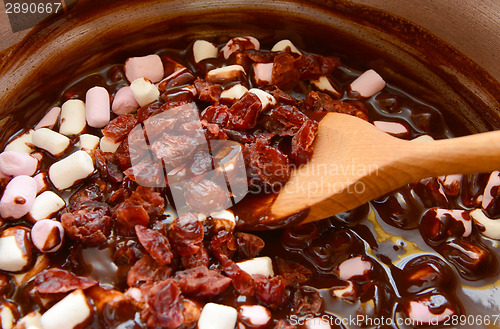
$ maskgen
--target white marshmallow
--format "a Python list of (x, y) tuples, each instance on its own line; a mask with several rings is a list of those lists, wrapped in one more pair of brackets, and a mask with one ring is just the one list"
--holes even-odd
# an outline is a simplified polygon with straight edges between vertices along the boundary
[(40, 251), (46, 253), (57, 252), (55, 251), (59, 250), (63, 243), (65, 230), (61, 223), (57, 221), (48, 219), (43, 219), (36, 222), (33, 226), (31, 230), (31, 238), (34, 246)]
[(86, 94), (85, 105), (86, 113), (85, 113), (87, 122), (90, 127), (101, 128), (105, 126), (110, 120), (110, 99), (108, 91), (104, 87), (96, 86), (89, 89)]
[(339, 277), (344, 280), (348, 280), (352, 278), (352, 277), (365, 275), (365, 273), (372, 270), (372, 262), (363, 260), (361, 256), (357, 256), (346, 260), (339, 265)]
[(0, 237), (0, 270), (12, 272), (17, 272), (23, 270), (30, 264), (32, 255), (31, 248), (31, 244), (28, 238), (28, 230), (23, 227), (11, 227), (3, 231)]
[(59, 132), (64, 135), (69, 136), (78, 135), (85, 129), (86, 125), (85, 108), (85, 104), (83, 101), (75, 99), (71, 99), (62, 104), (61, 111)]
[(16, 325), (13, 329), (43, 329), (40, 321), (41, 317), (41, 315), (38, 311), (34, 311), (29, 313), (19, 320)]
[(37, 184), (34, 178), (23, 175), (12, 178), (7, 185), (0, 201), (0, 216), (3, 218), (11, 218), (18, 219), (28, 213), (34, 202), (37, 190)]
[(139, 106), (129, 86), (124, 86), (117, 91), (114, 97), (111, 109), (115, 114), (119, 115), (128, 114), (134, 112)]
[(408, 130), (403, 124), (395, 122), (378, 121), (374, 121), (373, 123), (376, 127), (385, 132), (391, 135), (401, 137), (407, 136), (409, 135), (409, 131)]
[(231, 54), (241, 49), (253, 49), (260, 50), (260, 45), (259, 41), (255, 38), (251, 36), (246, 36), (244, 37), (236, 37), (228, 41), (224, 47), (221, 50), (225, 59), (228, 59)]
[(265, 276), (270, 277), (274, 276), (273, 266), (271, 258), (265, 256), (263, 257), (257, 257), (246, 261), (238, 262), (237, 264), (242, 270), (251, 275), (260, 274)]
[(351, 90), (356, 92), (362, 97), (370, 97), (382, 90), (385, 87), (386, 83), (380, 75), (374, 70), (371, 69), (366, 71), (362, 74), (350, 84)]
[(211, 82), (218, 83), (223, 83), (238, 80), (239, 77), (246, 74), (244, 68), (240, 65), (234, 64), (236, 65), (230, 65), (219, 68), (213, 69), (209, 71), (206, 76), (206, 80)]
[(434, 138), (432, 136), (428, 135), (421, 135), (411, 140), (411, 142), (430, 142), (434, 141)]
[(110, 138), (106, 137), (102, 137), (100, 141), (100, 145), (99, 148), (104, 152), (115, 153), (117, 149), (121, 143), (122, 142), (118, 143), (113, 142)]
[(492, 239), (500, 240), (500, 219), (491, 219), (485, 215), (481, 209), (476, 209), (472, 211), (471, 210), (470, 215), (473, 220), (481, 225), (486, 229), (482, 233), (483, 235)]
[(10, 176), (16, 176), (23, 175), (32, 176), (36, 171), (38, 167), (38, 160), (35, 158), (24, 152), (12, 151), (5, 151), (0, 154), (0, 171), (4, 174)]
[(100, 142), (100, 138), (97, 136), (89, 134), (83, 134), (79, 136), (79, 141), (78, 145), (79, 149), (85, 151), (91, 155), (93, 155), (94, 152), (98, 146)]
[(50, 266), (50, 260), (46, 254), (39, 254), (36, 259), (34, 266), (25, 272), (17, 273), (12, 275), (15, 285), (19, 287), (23, 285), (29, 281), (42, 271), (46, 269)]
[(325, 76), (321, 76), (316, 80), (311, 80), (310, 83), (314, 85), (318, 90), (333, 94), (339, 97), (341, 96), (340, 92), (335, 89), (329, 79)]
[(151, 81), (144, 78), (138, 78), (131, 83), (130, 87), (133, 95), (137, 102), (140, 106), (144, 106), (149, 104), (155, 101), (159, 98), (160, 94), (158, 89)]
[(344, 288), (334, 289), (332, 291), (333, 295), (340, 299), (351, 297), (355, 292), (353, 283), (350, 281), (348, 281), (348, 286)]
[(253, 66), (254, 78), (256, 84), (260, 86), (271, 84), (272, 80), (272, 73), (273, 63), (255, 63), (251, 66)]
[(41, 317), (40, 321), (42, 325), (43, 329), (66, 329), (75, 328), (79, 325), (87, 321), (93, 314), (93, 312), (88, 303), (84, 293), (81, 289), (78, 289), (68, 295), (45, 312)]
[(18, 315), (14, 313), (14, 311), (15, 307), (11, 303), (3, 301), (1, 301), (0, 304), (0, 327), (3, 329), (12, 329), (17, 321)]
[(437, 208), (436, 210), (435, 208), (437, 218), (442, 221), (445, 217), (445, 215), (448, 215), (458, 222), (461, 222), (464, 228), (463, 238), (464, 237), (468, 237), (472, 232), (472, 222), (467, 216), (464, 218), (466, 211), (462, 210), (452, 210)]
[(252, 88), (247, 92), (255, 94), (260, 100), (262, 104), (262, 108), (265, 109), (269, 107), (269, 106), (273, 106), (277, 103), (276, 100), (273, 95), (270, 94), (263, 90), (256, 88)]
[(35, 130), (31, 129), (30, 130), (18, 136), (7, 144), (4, 150), (7, 151), (16, 151), (28, 153), (33, 153), (34, 149), (32, 141), (32, 136)]
[(161, 57), (155, 54), (139, 57), (132, 57), (127, 59), (124, 65), (124, 69), (127, 80), (131, 82), (139, 78), (145, 78), (153, 82), (159, 82), (163, 78), (164, 74), (164, 69)]
[(239, 307), (239, 317), (242, 322), (252, 327), (252, 328), (256, 328), (263, 327), (267, 325), (271, 319), (271, 314), (269, 310), (265, 307), (260, 305), (243, 305)]
[(248, 90), (246, 87), (240, 84), (235, 84), (221, 93), (220, 98), (222, 100), (235, 101), (241, 98)]
[(37, 130), (41, 128), (47, 128), (51, 129), (54, 127), (58, 120), (61, 112), (61, 108), (59, 107), (54, 107), (50, 110), (45, 115), (39, 122), (35, 127), (34, 129)]
[(69, 138), (61, 134), (47, 128), (40, 128), (33, 133), (32, 141), (35, 146), (44, 150), (45, 150), (55, 156), (59, 156), (67, 149), (71, 142)]
[(42, 219), (50, 218), (53, 214), (62, 209), (65, 205), (65, 201), (55, 193), (51, 191), (45, 191), (36, 197), (34, 202), (28, 214), (34, 221), (38, 221)]
[(234, 329), (237, 319), (237, 312), (235, 308), (229, 306), (213, 303), (207, 303), (203, 308), (200, 317), (198, 321), (198, 329)]
[(217, 56), (218, 52), (217, 46), (210, 42), (203, 40), (196, 40), (193, 45), (193, 54), (195, 62), (197, 63), (205, 59), (214, 58), (218, 57)]
[(299, 55), (303, 55), (302, 54), (295, 46), (290, 40), (285, 39), (278, 42), (272, 47), (271, 51), (275, 52), (284, 51), (285, 51), (287, 47), (289, 47), (291, 52), (295, 53)]
[(311, 318), (306, 320), (306, 328), (309, 329), (331, 329), (330, 323), (324, 319), (319, 317), (314, 317), (316, 318)]
[[(500, 173), (499, 171), (495, 171), (491, 173), (484, 191), (483, 195), (482, 204), (482, 208), (485, 209), (489, 206), (494, 199), (492, 195), (491, 196), (491, 191), (493, 187), (498, 186), (500, 187)], [(6, 173), (5, 170), (4, 173)]]
[(49, 169), (49, 177), (54, 186), (59, 190), (63, 190), (74, 185), (77, 182), (90, 176), (94, 170), (93, 160), (87, 152), (80, 150), (51, 165)]
[(222, 211), (218, 211), (210, 213), (210, 215), (214, 221), (215, 230), (219, 230), (223, 229), (229, 232), (233, 231), (236, 225), (236, 220), (234, 215), (232, 211), (228, 210), (220, 210)]

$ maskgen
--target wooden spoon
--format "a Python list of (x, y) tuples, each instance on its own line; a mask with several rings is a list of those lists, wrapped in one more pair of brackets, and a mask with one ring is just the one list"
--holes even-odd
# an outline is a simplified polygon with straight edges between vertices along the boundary
[(500, 169), (500, 131), (489, 132), (443, 140), (423, 142), (402, 140), (385, 133), (371, 124), (358, 118), (344, 114), (328, 113), (320, 123), (318, 134), (314, 145), (315, 149), (312, 159), (305, 165), (293, 171), (290, 178), (269, 209), (270, 217), (276, 221), (309, 208), (305, 222), (316, 221), (352, 209), (405, 185), (424, 178), (452, 174), (464, 174), (494, 171)]

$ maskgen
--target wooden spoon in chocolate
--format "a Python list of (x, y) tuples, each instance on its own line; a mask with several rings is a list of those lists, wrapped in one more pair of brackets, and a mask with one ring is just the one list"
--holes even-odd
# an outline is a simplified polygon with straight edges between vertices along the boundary
[(463, 174), (494, 171), (500, 169), (500, 131), (487, 132), (463, 137), (433, 141), (410, 141), (399, 139), (388, 134), (369, 123), (358, 118), (344, 114), (328, 113), (320, 123), (318, 134), (314, 145), (315, 149), (312, 159), (305, 165), (293, 171), (288, 182), (267, 210), (267, 217), (270, 222), (280, 222), (282, 219), (310, 208), (304, 215), (304, 222), (316, 221), (354, 208), (412, 182), (425, 178), (451, 174)]

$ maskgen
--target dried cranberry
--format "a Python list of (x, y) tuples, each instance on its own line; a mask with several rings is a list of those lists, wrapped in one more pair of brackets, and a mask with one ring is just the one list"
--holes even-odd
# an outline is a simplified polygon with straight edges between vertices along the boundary
[(340, 62), (336, 59), (332, 57), (324, 57), (317, 55), (310, 54), (301, 55), (301, 56), (294, 62), (300, 74), (300, 79), (305, 80), (315, 80), (322, 76), (327, 76), (331, 74), (334, 69), (340, 66)]
[(107, 181), (111, 183), (118, 183), (123, 180), (124, 176), (122, 172), (118, 167), (116, 157), (113, 153), (105, 153), (100, 150), (95, 150), (95, 161), (98, 172), (99, 170), (100, 177)]
[(168, 265), (172, 261), (173, 255), (171, 251), (171, 247), (167, 237), (160, 233), (151, 229), (149, 229), (139, 225), (135, 226), (136, 233), (140, 243), (154, 260), (161, 265)]
[(117, 143), (122, 141), (126, 138), (129, 133), (138, 123), (137, 116), (130, 114), (121, 115), (110, 121), (102, 131), (103, 135), (110, 139), (114, 142)]
[(327, 112), (331, 112), (342, 113), (352, 115), (362, 119), (368, 122), (368, 113), (366, 107), (363, 106), (362, 103), (356, 103), (356, 105), (346, 102), (336, 100), (332, 99), (329, 95), (324, 93), (315, 91), (311, 91), (307, 96), (305, 100), (301, 104), (302, 110), (311, 111)]
[(204, 266), (200, 266), (194, 268), (182, 271), (178, 271), (175, 275), (174, 279), (177, 281), (182, 293), (200, 298), (212, 298), (218, 295), (227, 289), (231, 282), (231, 279), (222, 275), (218, 271), (210, 270)]
[(291, 158), (293, 162), (297, 165), (301, 165), (307, 163), (311, 158), (314, 152), (313, 145), (318, 129), (318, 125), (315, 121), (309, 120), (304, 122), (296, 134), (292, 139)]
[(165, 134), (162, 138), (157, 140), (152, 144), (152, 148), (157, 158), (161, 159), (165, 165), (168, 170), (172, 169), (188, 161), (191, 157), (197, 146), (196, 141), (192, 138), (185, 136), (171, 136)]
[(166, 279), (155, 284), (146, 292), (146, 299), (148, 308), (141, 313), (141, 316), (149, 327), (156, 327), (169, 328), (173, 329), (178, 327), (183, 323), (184, 319), (182, 314), (181, 299), (181, 291), (174, 279)]
[(319, 293), (316, 289), (302, 287), (295, 292), (293, 298), (293, 305), (294, 313), (299, 315), (316, 314), (320, 312), (322, 308), (323, 304), (323, 299)]
[(287, 156), (277, 148), (264, 144), (260, 139), (255, 142), (244, 145), (243, 151), (245, 162), (247, 169), (247, 175), (250, 187), (261, 186), (279, 186), (287, 181), (290, 175), (289, 161)]
[(187, 205), (193, 210), (199, 212), (207, 214), (219, 210), (227, 208), (230, 204), (227, 203), (230, 202), (229, 196), (225, 189), (213, 181), (217, 179), (202, 179), (198, 182), (190, 181), (186, 185), (184, 194)]
[(240, 130), (246, 130), (255, 127), (258, 118), (263, 109), (262, 108), (262, 104), (259, 98), (255, 94), (251, 93), (246, 93), (229, 108), (230, 118), (230, 126), (235, 129)]
[(209, 255), (205, 247), (206, 246), (201, 245), (199, 249), (196, 253), (187, 255), (182, 255), (181, 258), (181, 262), (183, 267), (187, 269), (202, 266), (208, 267), (209, 265)]
[(300, 78), (300, 74), (299, 70), (295, 67), (295, 58), (289, 53), (281, 53), (274, 58), (272, 72), (272, 80), (273, 84), (277, 85), (280, 89), (289, 90), (295, 88)]
[(222, 85), (204, 81), (198, 78), (194, 81), (194, 85), (198, 93), (198, 98), (202, 101), (208, 102), (213, 104), (218, 103), (220, 96), (222, 92)]
[(186, 213), (173, 221), (168, 232), (169, 234), (169, 238), (176, 252), (180, 255), (187, 255), (196, 253), (200, 248), (204, 235), (203, 226), (198, 219), (197, 215), (193, 213)]
[(257, 236), (253, 234), (241, 232), (237, 232), (235, 235), (237, 244), (237, 251), (240, 257), (248, 259), (253, 258), (259, 254), (262, 250), (264, 248), (265, 244), (264, 240)]
[(162, 266), (155, 261), (146, 253), (140, 260), (135, 263), (129, 271), (127, 277), (127, 285), (131, 287), (137, 286), (141, 284), (146, 282), (162, 280), (168, 278), (172, 272), (172, 268), (166, 265)]
[(229, 108), (225, 105), (212, 105), (214, 106), (209, 106), (202, 111), (200, 119), (208, 121), (207, 122), (216, 124), (223, 128), (226, 127), (229, 122), (230, 118)]
[(306, 115), (293, 106), (287, 105), (282, 105), (273, 109), (269, 116), (269, 120), (266, 124), (266, 129), (271, 132), (275, 132), (282, 136), (294, 136), (305, 122), (310, 120)]
[(257, 299), (262, 303), (266, 305), (272, 309), (276, 309), (280, 307), (285, 303), (287, 299), (286, 282), (284, 278), (278, 275), (271, 278), (267, 278), (259, 275), (255, 275), (254, 278), (257, 282), (255, 291)]
[(38, 274), (35, 278), (35, 287), (38, 292), (42, 294), (47, 294), (66, 293), (78, 289), (87, 289), (98, 284), (98, 282), (88, 277), (80, 277), (71, 272), (61, 269), (55, 268), (51, 268)]
[(297, 284), (301, 284), (307, 282), (312, 276), (312, 271), (306, 267), (298, 263), (286, 260), (281, 258), (277, 258), (276, 264), (277, 264), (278, 273), (286, 280), (286, 286), (292, 286)]

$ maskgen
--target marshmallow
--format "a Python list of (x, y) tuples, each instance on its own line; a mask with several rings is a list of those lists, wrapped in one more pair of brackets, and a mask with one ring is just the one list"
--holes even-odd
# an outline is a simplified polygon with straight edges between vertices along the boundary
[(251, 66), (253, 66), (254, 78), (255, 82), (258, 86), (262, 86), (271, 84), (272, 80), (272, 73), (273, 63), (255, 63)]
[(59, 107), (54, 107), (45, 114), (45, 115), (38, 123), (33, 130), (37, 130), (41, 128), (47, 128), (51, 129), (54, 127), (58, 120), (61, 112), (61, 108)]
[(17, 321), (19, 317), (19, 312), (18, 314), (17, 308), (13, 303), (3, 300), (4, 301), (0, 301), (0, 327), (3, 329), (12, 329)]
[(234, 329), (237, 319), (238, 314), (235, 308), (229, 306), (213, 303), (208, 303), (203, 307), (198, 323), (198, 329)]
[(347, 287), (344, 288), (332, 289), (332, 294), (336, 297), (340, 299), (345, 299), (349, 302), (349, 298), (353, 296), (355, 293), (355, 291), (353, 283), (350, 281), (348, 281), (348, 283)]
[(220, 210), (222, 211), (218, 211), (210, 213), (210, 218), (211, 216), (214, 222), (214, 228), (216, 231), (223, 230), (230, 232), (234, 231), (235, 225), (236, 227), (236, 220), (234, 215), (232, 211), (228, 210)]
[(236, 84), (223, 91), (220, 96), (220, 99), (223, 103), (223, 101), (227, 101), (231, 103), (241, 98), (248, 90), (246, 87), (240, 84)]
[(260, 305), (243, 305), (239, 307), (239, 320), (245, 324), (253, 328), (258, 328), (263, 327), (267, 325), (271, 319), (271, 314), (269, 310), (265, 307)]
[(432, 136), (428, 135), (421, 135), (411, 140), (411, 142), (430, 142), (434, 141), (434, 138)]
[(0, 154), (0, 171), (5, 174), (11, 176), (16, 176), (23, 175), (32, 176), (36, 171), (38, 167), (38, 160), (28, 154), (24, 152), (14, 151), (5, 151)]
[(236, 263), (242, 270), (251, 275), (258, 274), (263, 275), (267, 277), (271, 277), (274, 276), (273, 266), (271, 258), (266, 256), (264, 257), (258, 257), (245, 261)]
[(124, 86), (117, 91), (114, 97), (111, 109), (115, 114), (119, 115), (128, 114), (134, 112), (139, 106), (129, 86)]
[(54, 214), (60, 210), (65, 206), (65, 201), (55, 193), (51, 191), (45, 191), (36, 197), (34, 202), (28, 214), (34, 221), (38, 221), (42, 219), (50, 218)]
[(385, 132), (396, 137), (405, 137), (409, 136), (409, 131), (403, 124), (395, 122), (378, 121), (374, 121), (373, 123), (376, 127)]
[(0, 216), (3, 218), (11, 218), (18, 219), (25, 215), (31, 208), (34, 202), (37, 190), (37, 184), (34, 178), (22, 175), (13, 178), (7, 185), (0, 201)]
[(240, 65), (235, 64), (235, 65), (224, 66), (224, 67), (213, 69), (208, 72), (206, 76), (206, 81), (214, 83), (222, 84), (234, 81), (246, 81), (246, 74), (244, 68)]
[(51, 130), (47, 128), (40, 128), (33, 133), (32, 141), (35, 146), (44, 150), (45, 150), (55, 156), (59, 156), (67, 149), (71, 142), (69, 138), (61, 134)]
[(93, 315), (93, 311), (88, 303), (85, 295), (81, 289), (78, 289), (68, 295), (45, 312), (41, 317), (40, 321), (42, 325), (43, 329), (67, 329), (81, 327), (86, 322), (90, 320)]
[(259, 41), (255, 38), (251, 36), (246, 36), (244, 37), (237, 37), (230, 40), (226, 44), (221, 50), (222, 53), (225, 59), (228, 59), (231, 54), (241, 49), (253, 49), (260, 50), (260, 45)]
[(16, 226), (5, 229), (0, 236), (0, 270), (12, 272), (16, 272), (24, 270), (31, 264), (32, 255), (31, 244), (28, 237), (29, 230), (27, 228), (20, 226)]
[(83, 134), (79, 136), (79, 140), (78, 145), (79, 149), (85, 151), (91, 155), (92, 157), (94, 153), (94, 152), (97, 148), (100, 142), (100, 138), (97, 136), (89, 134)]
[(110, 138), (106, 137), (102, 137), (100, 141), (100, 144), (99, 148), (104, 152), (115, 153), (121, 142), (117, 143), (113, 142)]
[(33, 278), (38, 274), (49, 267), (50, 263), (50, 259), (48, 258), (46, 254), (39, 254), (35, 262), (34, 266), (25, 272), (20, 273), (16, 274), (12, 274), (15, 284), (18, 287), (23, 285), (29, 281)]
[(38, 311), (34, 311), (29, 313), (19, 320), (16, 325), (13, 329), (43, 329), (40, 321), (41, 317), (41, 315)]
[(137, 79), (141, 78), (145, 78), (155, 83), (160, 81), (164, 75), (164, 69), (161, 57), (155, 54), (139, 57), (132, 57), (127, 59), (124, 65), (124, 69), (127, 80), (131, 82)]
[[(496, 186), (500, 186), (500, 173), (499, 171), (495, 171), (491, 173), (484, 191), (482, 202), (482, 208), (485, 209), (491, 204), (494, 199), (493, 195), (491, 194), (492, 188)], [(4, 173), (6, 173), (5, 170)]]
[(409, 308), (408, 315), (415, 323), (419, 323), (424, 325), (427, 324), (435, 324), (443, 321), (447, 318), (454, 314), (453, 310), (446, 308), (439, 314), (435, 314), (434, 312), (431, 312), (427, 304), (432, 302), (423, 300), (421, 301), (411, 301), (409, 304)]
[(81, 133), (86, 127), (85, 106), (84, 102), (80, 100), (75, 99), (71, 99), (63, 103), (61, 111), (60, 123), (59, 132), (64, 135), (69, 136), (77, 135)]
[(36, 222), (33, 226), (31, 230), (31, 238), (34, 246), (40, 251), (46, 253), (56, 252), (62, 245), (64, 237), (64, 228), (60, 222), (53, 220), (48, 219), (44, 219)]
[(47, 173), (46, 172), (42, 172), (32, 177), (35, 179), (37, 187), (37, 194), (39, 194), (45, 191), (49, 188), (47, 177)]
[(33, 153), (34, 149), (32, 141), (32, 135), (35, 131), (32, 129), (28, 130), (30, 131), (25, 132), (9, 142), (6, 146), (4, 150), (7, 151), (16, 151), (28, 153)]
[(447, 196), (458, 196), (460, 193), (461, 183), (463, 176), (463, 175), (456, 174), (454, 175), (448, 175), (439, 177), (438, 179), (443, 187), (444, 190)]
[(60, 191), (72, 186), (79, 181), (86, 178), (92, 174), (94, 170), (93, 160), (89, 154), (84, 151), (80, 150), (51, 165), (49, 169), (49, 177), (53, 185)]
[(350, 84), (351, 90), (358, 93), (362, 97), (370, 97), (379, 92), (385, 87), (386, 83), (380, 75), (374, 70), (371, 69), (366, 71), (362, 74)]
[(132, 82), (130, 86), (132, 94), (137, 102), (141, 107), (149, 104), (155, 101), (159, 98), (160, 94), (158, 89), (151, 81), (144, 78), (138, 78)]
[(290, 51), (299, 55), (303, 55), (302, 54), (295, 46), (290, 40), (286, 40), (286, 39), (278, 42), (272, 47), (271, 51), (274, 52), (284, 51), (288, 48), (287, 47), (291, 50)]
[(472, 232), (472, 222), (468, 217), (468, 216), (463, 217), (465, 216), (467, 212), (463, 210), (451, 210), (438, 208), (436, 209), (434, 208), (436, 212), (436, 218), (438, 218), (442, 222), (444, 218), (445, 220), (445, 215), (448, 215), (455, 220), (455, 221), (460, 222), (463, 224), (464, 230), (463, 237), (468, 237)]
[(349, 280), (354, 277), (359, 276), (364, 276), (367, 272), (369, 273), (372, 269), (372, 262), (363, 260), (361, 256), (357, 256), (346, 260), (339, 265), (339, 277), (344, 280)]
[(260, 89), (256, 88), (252, 88), (247, 92), (252, 93), (258, 97), (262, 104), (262, 109), (267, 109), (269, 105), (270, 106), (274, 106), (277, 102), (273, 95), (270, 94)]
[(316, 318), (311, 318), (306, 320), (306, 329), (331, 329), (330, 323), (326, 320), (322, 318), (318, 317), (314, 317)]
[(500, 240), (500, 219), (491, 219), (485, 215), (481, 209), (476, 209), (470, 212), (471, 218), (477, 223), (484, 227), (483, 235), (492, 239)]
[(193, 45), (193, 54), (195, 62), (196, 64), (205, 59), (214, 58), (218, 57), (217, 56), (218, 52), (217, 46), (210, 42), (203, 40), (196, 40)]
[(341, 95), (333, 86), (329, 79), (325, 76), (321, 76), (316, 80), (311, 80), (310, 83), (315, 86), (318, 90), (329, 93), (333, 94), (337, 97), (341, 97)]
[(85, 105), (85, 114), (87, 122), (90, 127), (101, 128), (105, 126), (110, 120), (110, 99), (108, 91), (104, 87), (96, 86), (89, 89), (86, 94)]

